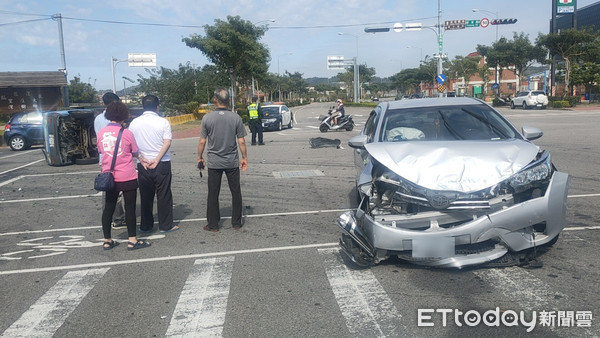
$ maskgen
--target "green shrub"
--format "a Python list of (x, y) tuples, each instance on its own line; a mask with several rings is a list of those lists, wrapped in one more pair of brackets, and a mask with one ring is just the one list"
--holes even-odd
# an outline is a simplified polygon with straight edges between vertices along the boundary
[(566, 108), (571, 107), (570, 102), (568, 101), (553, 101), (551, 106), (554, 108)]

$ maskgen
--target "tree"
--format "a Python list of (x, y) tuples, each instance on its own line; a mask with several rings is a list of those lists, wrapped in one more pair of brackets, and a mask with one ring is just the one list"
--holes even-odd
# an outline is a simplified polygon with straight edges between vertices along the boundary
[(513, 36), (513, 40), (509, 42), (510, 49), (507, 53), (507, 62), (515, 66), (515, 74), (518, 76), (519, 86), (522, 82), (522, 77), (524, 72), (531, 66), (536, 63), (544, 63), (548, 52), (547, 49), (539, 45), (532, 45), (527, 35), (523, 33), (518, 34), (515, 32)]
[(568, 96), (570, 91), (570, 76), (572, 63), (580, 59), (585, 59), (588, 50), (596, 50), (597, 46), (598, 34), (588, 30), (567, 29), (562, 30), (558, 33), (551, 33), (546, 35), (540, 34), (537, 39), (536, 44), (547, 48), (551, 55), (561, 58), (565, 64), (565, 85), (564, 96)]
[(267, 72), (270, 55), (266, 46), (258, 42), (267, 30), (266, 26), (256, 26), (249, 21), (244, 20), (237, 16), (228, 16), (226, 21), (216, 19), (214, 26), (204, 25), (205, 36), (194, 34), (181, 40), (189, 47), (198, 49), (216, 66), (222, 71), (230, 74), (231, 85), (235, 98), (235, 89), (237, 82), (250, 82), (253, 76), (263, 75)]
[[(359, 85), (365, 82), (369, 82), (374, 77), (376, 73), (374, 67), (369, 67), (365, 64), (361, 64), (359, 67)], [(354, 65), (347, 67), (346, 71), (337, 75), (338, 79), (346, 84), (347, 88), (353, 88), (354, 76)], [(361, 86), (358, 87), (361, 88)]]
[(75, 76), (70, 82), (68, 88), (70, 99), (72, 103), (95, 103), (99, 100), (96, 97), (96, 91), (92, 85), (88, 83), (82, 83), (79, 76)]
[(478, 73), (479, 67), (479, 62), (481, 58), (479, 55), (475, 56), (466, 57), (460, 56), (456, 56), (450, 63), (448, 68), (448, 72), (457, 78), (464, 78), (465, 87), (468, 87), (469, 81), (472, 76)]

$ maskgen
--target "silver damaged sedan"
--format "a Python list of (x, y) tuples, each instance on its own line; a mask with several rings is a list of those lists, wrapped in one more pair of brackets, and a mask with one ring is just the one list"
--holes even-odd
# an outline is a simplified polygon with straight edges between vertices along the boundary
[(356, 210), (342, 214), (337, 221), (342, 233), (340, 244), (343, 253), (358, 266), (369, 266), (393, 255), (420, 265), (461, 268), (466, 266), (496, 262), (500, 264), (520, 260), (542, 246), (549, 246), (555, 242), (565, 225), (566, 203), (570, 178), (568, 174), (557, 171), (553, 164), (549, 153), (530, 142), (542, 136), (542, 131), (533, 127), (523, 127), (521, 133), (489, 105), (480, 100), (469, 98), (433, 98), (382, 102), (372, 111), (360, 135), (351, 138), (348, 143), (354, 150), (354, 160), (357, 171), (356, 186), (360, 202)]

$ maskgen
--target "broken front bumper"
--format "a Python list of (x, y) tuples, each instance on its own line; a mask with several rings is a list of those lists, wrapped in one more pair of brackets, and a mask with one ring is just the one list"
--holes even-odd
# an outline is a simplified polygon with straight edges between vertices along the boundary
[[(431, 266), (460, 268), (465, 266), (485, 263), (501, 257), (509, 251), (516, 252), (548, 243), (560, 233), (565, 225), (567, 197), (570, 178), (567, 173), (555, 172), (544, 195), (490, 213), (464, 222), (457, 226), (446, 228), (437, 226), (436, 217), (447, 217), (451, 213), (426, 213), (411, 215), (390, 215), (374, 218), (360, 209), (342, 214), (337, 222), (346, 235), (353, 239), (354, 248), (350, 248), (347, 240), (340, 241), (342, 248), (355, 262), (359, 259), (356, 252), (361, 252), (361, 262), (366, 256), (374, 263), (393, 254), (418, 264)], [(430, 227), (425, 230), (408, 230), (416, 221), (422, 222), (424, 216), (432, 219)], [(495, 243), (490, 247), (465, 253), (464, 247), (484, 243)], [(542, 231), (534, 230), (533, 225), (546, 224)]]

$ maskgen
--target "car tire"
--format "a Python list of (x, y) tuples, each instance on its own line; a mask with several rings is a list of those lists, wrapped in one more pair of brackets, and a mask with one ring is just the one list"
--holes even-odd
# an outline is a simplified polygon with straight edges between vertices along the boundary
[(11, 137), (8, 143), (10, 147), (13, 151), (19, 151), (27, 149), (28, 147), (27, 143), (24, 138), (20, 135), (16, 135)]
[(280, 131), (283, 129), (282, 126), (282, 122), (281, 119), (278, 123), (277, 130)]
[(287, 125), (288, 129), (292, 129), (293, 127), (293, 115), (291, 115), (289, 124)]
[(513, 101), (510, 102), (510, 107), (511, 109), (515, 109), (515, 105)]
[(75, 164), (79, 165), (83, 165), (96, 164), (99, 162), (99, 158), (97, 157), (93, 157), (89, 158), (79, 158), (75, 159)]
[(526, 101), (523, 101), (522, 105), (522, 109), (528, 109), (528, 105), (527, 105)]
[(322, 124), (319, 126), (319, 130), (324, 133), (328, 131), (329, 127), (328, 128), (327, 124)]

